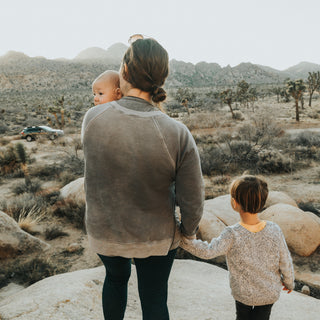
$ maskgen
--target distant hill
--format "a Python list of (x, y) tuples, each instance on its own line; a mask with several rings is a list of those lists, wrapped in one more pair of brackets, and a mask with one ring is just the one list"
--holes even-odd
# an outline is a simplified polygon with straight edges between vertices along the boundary
[(285, 70), (283, 71), (285, 72), (296, 78), (300, 78), (304, 79), (308, 77), (308, 73), (311, 72), (313, 72), (320, 71), (320, 65), (318, 64), (307, 62), (300, 62), (300, 63)]
[[(57, 89), (61, 90), (80, 89), (84, 88), (89, 89), (93, 80), (102, 72), (108, 69), (118, 70), (120, 65), (121, 60), (128, 47), (121, 43), (117, 43), (106, 49), (95, 47), (89, 48), (80, 52), (74, 59), (58, 59), (52, 60), (41, 57), (36, 57), (32, 58), (20, 52), (11, 51), (0, 57), (0, 91), (11, 90), (46, 90)], [(166, 87), (205, 87), (235, 85), (240, 81), (244, 80), (251, 84), (273, 84), (282, 83), (286, 78), (296, 79), (301, 78), (306, 79), (309, 72), (320, 70), (320, 65), (307, 62), (302, 62), (283, 71), (278, 70), (265, 66), (249, 63), (251, 62), (242, 63), (234, 67), (229, 66), (223, 67), (216, 63), (199, 62), (195, 64), (174, 60), (170, 60), (170, 73), (166, 83)]]
[(96, 47), (92, 47), (84, 50), (79, 53), (74, 59), (74, 61), (94, 61), (98, 60), (103, 61), (113, 61), (119, 62), (122, 58), (128, 47), (125, 45), (121, 43), (116, 43), (110, 47), (106, 50), (101, 48)]

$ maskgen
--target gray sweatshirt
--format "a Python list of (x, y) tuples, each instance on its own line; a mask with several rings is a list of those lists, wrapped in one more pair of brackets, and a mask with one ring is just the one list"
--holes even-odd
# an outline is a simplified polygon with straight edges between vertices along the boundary
[(181, 232), (187, 236), (195, 233), (202, 215), (204, 197), (203, 182), (198, 151), (193, 138), (186, 126), (172, 119), (148, 102), (134, 97), (125, 97), (120, 100), (91, 108), (86, 114), (82, 126), (82, 135), (85, 163), (86, 224), (90, 245), (95, 252), (104, 255), (142, 258), (152, 255), (166, 255), (169, 250), (177, 247), (179, 233), (176, 229), (175, 216), (175, 204), (179, 204), (182, 217)]
[(246, 305), (253, 306), (272, 304), (278, 300), (282, 287), (283, 282), (288, 289), (294, 289), (294, 274), (292, 260), (287, 245), (280, 227), (275, 223), (268, 221), (265, 227), (260, 231), (255, 233), (248, 230), (238, 223), (230, 227), (226, 227), (219, 237), (212, 239), (211, 243), (209, 244), (200, 240), (190, 240), (184, 239), (180, 244), (181, 247), (194, 255), (203, 259), (210, 259), (222, 255), (226, 255), (231, 289), (234, 299)]

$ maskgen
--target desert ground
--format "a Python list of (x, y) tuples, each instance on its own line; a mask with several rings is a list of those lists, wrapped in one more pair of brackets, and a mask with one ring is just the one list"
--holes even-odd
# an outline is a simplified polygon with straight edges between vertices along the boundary
[[(227, 194), (229, 185), (233, 178), (247, 172), (261, 175), (267, 180), (270, 190), (285, 192), (297, 202), (300, 208), (305, 208), (319, 215), (320, 203), (320, 98), (316, 95), (311, 107), (305, 105), (301, 111), (299, 123), (295, 119), (294, 101), (278, 103), (275, 96), (268, 96), (259, 99), (253, 106), (234, 106), (237, 118), (233, 119), (227, 105), (215, 104), (207, 108), (199, 107), (199, 103), (189, 104), (189, 112), (171, 98), (166, 109), (167, 114), (184, 123), (189, 127), (197, 143), (202, 160), (207, 199)], [(85, 207), (72, 203), (67, 203), (59, 199), (59, 190), (65, 185), (83, 175), (83, 157), (80, 139), (81, 118), (76, 125), (64, 128), (65, 135), (53, 141), (43, 138), (30, 142), (20, 139), (18, 132), (14, 135), (3, 134), (0, 138), (0, 152), (5, 153), (10, 149), (15, 150), (17, 144), (22, 144), (27, 155), (26, 165), (32, 188), (26, 186), (26, 172), (18, 161), (15, 168), (2, 172), (0, 178), (0, 209), (16, 219), (24, 230), (49, 243), (51, 247), (46, 253), (25, 255), (6, 261), (0, 277), (0, 283), (3, 288), (11, 282), (26, 286), (43, 278), (55, 274), (99, 266), (100, 262), (96, 255), (89, 250), (82, 220)], [(295, 263), (320, 273), (320, 247), (311, 257), (293, 256)], [(226, 159), (231, 159), (226, 166)]]

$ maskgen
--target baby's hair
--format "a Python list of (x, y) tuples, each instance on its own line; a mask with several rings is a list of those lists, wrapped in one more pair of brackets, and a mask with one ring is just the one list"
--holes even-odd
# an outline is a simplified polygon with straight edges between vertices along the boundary
[(119, 88), (120, 86), (119, 72), (112, 70), (106, 70), (106, 71), (99, 75), (93, 82), (93, 85), (95, 82), (102, 81), (109, 81), (114, 84), (115, 88)]
[(268, 196), (268, 186), (266, 182), (260, 178), (250, 175), (245, 175), (233, 181), (230, 187), (230, 191), (231, 197), (235, 199), (236, 201), (241, 207), (244, 212), (248, 212), (253, 214), (261, 212), (264, 206)]

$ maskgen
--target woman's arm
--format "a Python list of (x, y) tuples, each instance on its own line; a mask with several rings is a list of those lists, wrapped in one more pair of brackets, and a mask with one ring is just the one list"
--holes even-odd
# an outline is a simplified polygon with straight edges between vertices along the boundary
[(181, 222), (180, 229), (183, 235), (190, 236), (194, 235), (198, 228), (199, 223), (203, 213), (204, 197), (204, 185), (201, 168), (200, 159), (197, 147), (190, 132), (186, 131), (183, 136), (180, 146), (180, 151), (178, 165), (176, 173), (175, 190), (177, 203), (180, 208), (181, 218)]
[(232, 245), (233, 241), (233, 237), (232, 230), (227, 227), (223, 231), (218, 238), (213, 238), (209, 245), (207, 241), (205, 241), (194, 239), (192, 240), (182, 236), (182, 240), (180, 244), (180, 247), (192, 254), (202, 259), (211, 259), (223, 255), (227, 254)]

